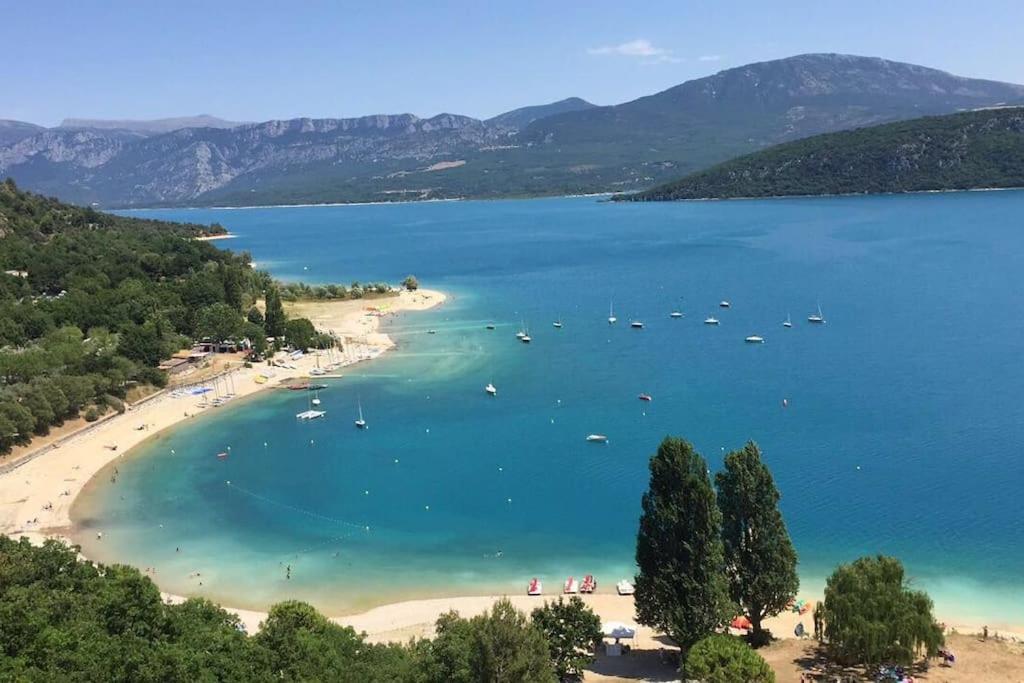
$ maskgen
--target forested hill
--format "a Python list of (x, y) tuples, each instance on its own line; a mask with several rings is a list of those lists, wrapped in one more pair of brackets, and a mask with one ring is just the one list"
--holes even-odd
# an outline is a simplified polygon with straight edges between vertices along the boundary
[(780, 145), (729, 161), (641, 193), (616, 197), (621, 200), (646, 201), (741, 198), (810, 195), (896, 193), (902, 192), (1024, 187), (1024, 107), (983, 110), (923, 118), (822, 135)]
[(97, 419), (104, 411), (124, 409), (122, 401), (134, 385), (162, 385), (166, 380), (156, 363), (202, 336), (223, 331), (265, 337), (262, 327), (244, 327), (243, 312), (269, 284), (269, 277), (250, 268), (248, 257), (221, 250), (191, 237), (224, 229), (215, 227), (167, 223), (109, 215), (21, 191), (10, 181), (0, 183), (0, 455), (71, 418)]
[(93, 230), (144, 231), (157, 230), (180, 237), (201, 237), (227, 233), (220, 224), (204, 225), (179, 223), (126, 217), (96, 211), (90, 208), (70, 205), (56, 199), (18, 190), (13, 180), (0, 181), (0, 239), (12, 235), (38, 241), (47, 239), (58, 234), (81, 230)]

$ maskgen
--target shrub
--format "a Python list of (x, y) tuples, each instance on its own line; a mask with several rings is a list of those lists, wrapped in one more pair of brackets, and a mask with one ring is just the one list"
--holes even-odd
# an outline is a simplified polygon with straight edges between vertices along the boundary
[(95, 422), (99, 419), (100, 415), (96, 407), (94, 406), (90, 406), (84, 415), (84, 419), (88, 422)]
[(685, 677), (708, 683), (733, 683), (741, 681), (747, 683), (774, 683), (775, 679), (774, 673), (765, 660), (739, 638), (722, 634), (714, 634), (697, 642), (690, 650), (685, 661)]

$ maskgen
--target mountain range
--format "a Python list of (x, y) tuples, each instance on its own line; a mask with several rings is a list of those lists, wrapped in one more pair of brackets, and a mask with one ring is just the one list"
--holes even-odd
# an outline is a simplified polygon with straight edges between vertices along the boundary
[(95, 203), (108, 207), (370, 201), (464, 197), (493, 197), (640, 190), (775, 144), (823, 133), (918, 117), (1006, 104), (1024, 103), (1024, 86), (956, 76), (939, 70), (876, 58), (833, 54), (807, 54), (730, 69), (619, 105), (595, 106), (578, 98), (518, 109), (486, 120), (446, 113), (423, 119), (408, 113), (344, 119), (297, 119), (220, 127), (183, 127), (167, 132), (137, 126), (81, 125), (44, 129), (25, 124), (0, 124), (0, 176), (12, 175), (21, 186), (78, 203)]

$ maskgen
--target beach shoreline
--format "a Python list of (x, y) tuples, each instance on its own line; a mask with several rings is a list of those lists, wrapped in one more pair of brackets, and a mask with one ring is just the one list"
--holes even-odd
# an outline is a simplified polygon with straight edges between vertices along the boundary
[[(175, 396), (175, 392), (166, 390), (126, 409), (125, 413), (110, 418), (70, 435), (56, 445), (41, 446), (42, 452), (32, 451), (0, 475), (0, 532), (13, 538), (24, 536), (36, 542), (49, 538), (59, 538), (71, 543), (68, 535), (72, 528), (71, 510), (79, 495), (96, 474), (141, 444), (165, 430), (213, 409), (212, 403), (194, 396)], [(334, 333), (345, 345), (357, 347), (354, 352), (343, 354), (342, 367), (376, 358), (396, 345), (387, 334), (379, 331), (381, 320), (401, 312), (427, 310), (443, 304), (448, 297), (443, 292), (421, 289), (385, 299), (334, 301), (288, 304), (292, 308), (314, 316), (314, 326)], [(247, 368), (240, 365), (229, 372), (234, 393), (231, 403), (217, 409), (227, 409), (238, 400), (310, 375), (310, 371), (319, 365), (319, 354), (309, 353), (295, 360), (283, 355), (283, 363), (272, 367), (262, 363)]]
[[(47, 538), (57, 538), (72, 544), (73, 507), (84, 489), (104, 469), (140, 445), (193, 418), (210, 414), (209, 408), (196, 405), (196, 397), (173, 397), (168, 393), (153, 397), (83, 433), (70, 436), (60, 447), (45, 452), (12, 471), (0, 475), (0, 532), (15, 538), (25, 536), (38, 544)], [(382, 321), (403, 312), (429, 309), (445, 303), (445, 294), (425, 289), (380, 299), (318, 302), (286, 302), (290, 314), (309, 317), (317, 328), (334, 332), (352, 352), (344, 358), (345, 366), (380, 356), (396, 344), (379, 326)], [(373, 642), (405, 641), (413, 637), (430, 637), (437, 617), (453, 608), (467, 617), (484, 611), (503, 595), (495, 594), (389, 600), (360, 612), (332, 615), (332, 620), (366, 633)], [(236, 395), (231, 404), (256, 396), (297, 378), (306, 378), (319, 361), (313, 353), (285, 363), (294, 367), (274, 367), (274, 376), (261, 384), (255, 379), (269, 369), (264, 364), (230, 371)], [(601, 591), (583, 598), (604, 620), (635, 621), (632, 599)], [(985, 625), (992, 631), (1024, 640), (1024, 626), (1000, 623), (995, 619), (985, 624), (937, 614), (960, 633), (976, 633)], [(768, 623), (779, 638), (791, 638), (801, 616), (787, 612)], [(260, 609), (240, 609), (226, 606), (226, 610), (238, 614), (251, 634), (267, 616)], [(517, 608), (527, 611), (558, 595), (556, 590), (540, 599), (514, 594), (510, 599)], [(639, 638), (659, 648), (655, 633), (641, 628)], [(803, 594), (799, 597), (817, 602), (822, 596)], [(186, 598), (165, 593), (166, 600), (179, 601)], [(41, 509), (50, 502), (53, 509)], [(808, 628), (809, 617), (802, 620)]]

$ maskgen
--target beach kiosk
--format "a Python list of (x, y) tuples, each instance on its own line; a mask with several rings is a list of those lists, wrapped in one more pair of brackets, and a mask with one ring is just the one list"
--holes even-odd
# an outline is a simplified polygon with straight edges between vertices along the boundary
[(604, 642), (604, 648), (606, 656), (621, 656), (623, 645), (622, 640), (629, 640), (631, 644), (636, 635), (636, 627), (619, 622), (614, 621), (610, 622), (605, 622), (602, 626), (603, 637), (606, 641), (611, 638), (614, 642)]

